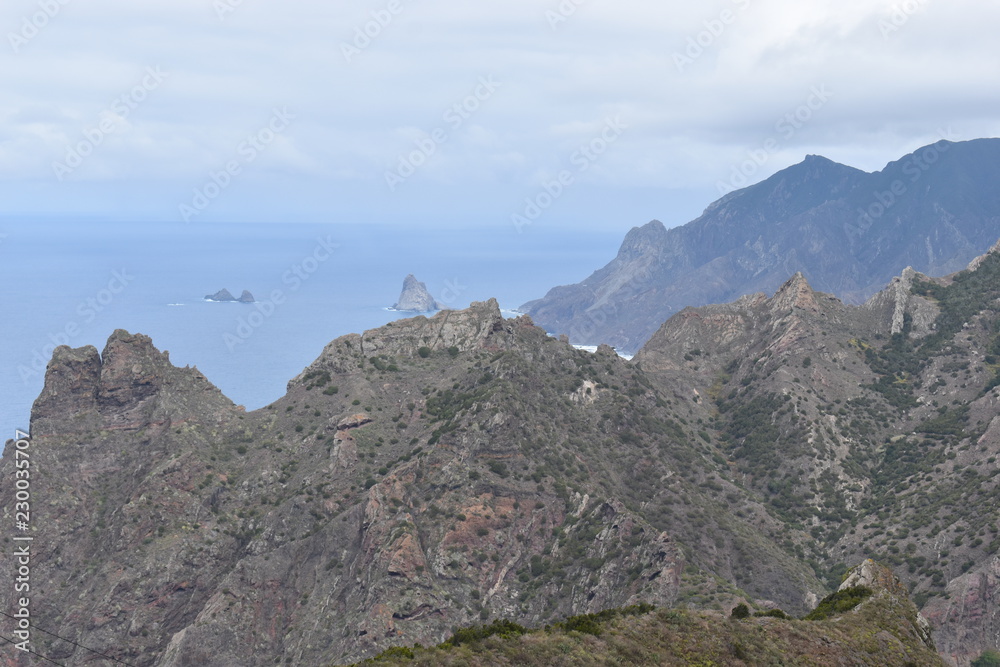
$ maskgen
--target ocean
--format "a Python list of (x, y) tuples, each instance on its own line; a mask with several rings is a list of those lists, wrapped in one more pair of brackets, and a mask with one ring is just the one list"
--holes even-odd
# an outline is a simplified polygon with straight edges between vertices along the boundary
[[(31, 405), (43, 387), (44, 369), (56, 345), (103, 347), (115, 328), (149, 335), (158, 349), (168, 350), (174, 366), (196, 366), (232, 400), (254, 411), (283, 396), (287, 382), (317, 357), (328, 342), (342, 335), (367, 330), (410, 315), (391, 311), (407, 274), (413, 273), (440, 303), (454, 309), (495, 296), (506, 311), (545, 294), (553, 286), (578, 282), (613, 258), (628, 228), (587, 232), (537, 228), (519, 234), (512, 228), (433, 230), (384, 225), (257, 223), (236, 224), (120, 223), (84, 221), (69, 223), (0, 223), (0, 303), (5, 314), (0, 359), (0, 426), (4, 441), (28, 426)], [(203, 299), (224, 287), (237, 296), (246, 288), (259, 304), (215, 303)]]

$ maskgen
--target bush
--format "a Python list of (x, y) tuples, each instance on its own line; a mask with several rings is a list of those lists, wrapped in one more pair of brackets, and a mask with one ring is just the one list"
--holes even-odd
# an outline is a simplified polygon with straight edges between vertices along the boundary
[(527, 634), (528, 630), (524, 627), (508, 620), (496, 620), (488, 626), (474, 626), (457, 630), (454, 635), (442, 644), (447, 647), (456, 647), (466, 643), (480, 641), (491, 636), (497, 636), (501, 638), (507, 638)]
[(573, 616), (568, 618), (561, 624), (566, 632), (573, 631), (598, 636), (602, 633), (603, 629), (601, 625), (592, 614)]
[(731, 617), (737, 619), (744, 619), (750, 617), (750, 611), (748, 605), (741, 603), (734, 607), (731, 613)]
[(432, 351), (430, 347), (423, 346), (418, 349), (418, 355), (422, 358), (428, 358), (431, 354)]
[(803, 620), (824, 620), (852, 609), (873, 594), (872, 590), (863, 586), (857, 586), (844, 589), (833, 593), (822, 600), (814, 610), (805, 616)]
[(970, 664), (973, 667), (1000, 667), (1000, 652), (991, 649), (984, 652)]

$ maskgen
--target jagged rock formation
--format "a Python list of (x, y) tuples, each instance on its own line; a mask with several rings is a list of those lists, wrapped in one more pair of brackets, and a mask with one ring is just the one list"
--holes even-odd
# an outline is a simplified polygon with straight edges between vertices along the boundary
[(1000, 589), (991, 575), (1000, 543), (996, 518), (1000, 503), (997, 457), (1000, 447), (997, 339), (1000, 257), (994, 252), (973, 262), (973, 272), (934, 281), (909, 270), (861, 307), (848, 307), (833, 297), (812, 291), (798, 274), (769, 299), (763, 294), (749, 295), (730, 305), (685, 309), (666, 322), (634, 360), (659, 383), (721, 412), (709, 423), (721, 436), (723, 454), (747, 486), (756, 489), (787, 522), (812, 524), (813, 546), (802, 545), (817, 558), (850, 559), (875, 554), (896, 566), (934, 627), (937, 645), (951, 664), (965, 665), (996, 640), (997, 616), (992, 610)]
[(227, 289), (224, 288), (213, 295), (206, 295), (205, 299), (210, 301), (221, 302), (229, 302), (252, 303), (256, 302), (253, 296), (248, 290), (243, 290), (239, 298), (234, 297)]
[[(614, 355), (594, 357), (548, 337), (525, 318), (506, 321), (493, 300), (462, 311), (418, 319), (335, 341), (289, 388), (288, 395), (266, 409), (247, 415), (203, 385), (195, 370), (173, 368), (145, 337), (116, 332), (101, 358), (94, 349), (58, 350), (32, 417), (36, 543), (54, 545), (32, 561), (41, 583), (33, 601), (33, 620), (41, 626), (136, 665), (270, 665), (278, 655), (302, 664), (364, 657), (398, 642), (437, 642), (454, 626), (489, 616), (517, 616), (533, 622), (643, 600), (670, 606), (684, 592), (716, 590), (716, 582), (699, 576), (681, 581), (686, 559), (676, 538), (699, 530), (665, 514), (651, 522), (639, 508), (648, 498), (632, 469), (647, 457), (642, 439), (603, 443), (586, 459), (574, 459), (572, 443), (594, 436), (603, 411), (623, 409), (618, 425), (639, 433), (638, 401), (645, 419), (666, 419), (666, 408), (590, 384), (594, 398), (561, 415), (546, 408), (584, 391), (574, 373), (640, 386), (633, 370)], [(773, 548), (777, 559), (759, 570), (762, 579), (792, 579), (822, 589), (802, 567)], [(80, 664), (91, 657), (72, 645), (42, 635), (36, 647), (62, 664)], [(747, 553), (767, 549), (758, 533), (780, 529), (773, 521), (755, 533), (718, 514)], [(643, 463), (650, 481), (669, 478), (674, 458)], [(670, 494), (705, 495), (693, 482), (678, 481)], [(568, 478), (544, 466), (573, 462)], [(793, 586), (792, 607), (804, 596)], [(6, 509), (9, 486), (0, 495)]]
[(1000, 194), (993, 185), (1000, 174), (1000, 139), (984, 139), (960, 143), (940, 142), (890, 164), (882, 171), (869, 174), (814, 155), (756, 185), (728, 194), (708, 207), (698, 220), (667, 230), (659, 220), (629, 231), (615, 259), (579, 284), (554, 288), (543, 298), (520, 306), (540, 325), (554, 333), (565, 333), (577, 344), (610, 343), (625, 352), (635, 352), (671, 314), (689, 306), (728, 302), (750, 292), (773, 292), (793, 273), (802, 271), (813, 285), (850, 303), (862, 303), (908, 266), (928, 275), (941, 275), (957, 271), (996, 241), (1000, 210)]
[[(822, 666), (867, 665), (921, 665), (939, 667), (945, 664), (935, 652), (926, 624), (906, 594), (905, 588), (892, 572), (869, 560), (854, 570), (839, 592), (843, 593), (837, 603), (850, 608), (840, 611), (821, 604), (823, 620), (795, 621), (779, 616), (758, 616), (737, 619), (707, 612), (695, 613), (639, 608), (612, 610), (598, 616), (578, 617), (535, 631), (514, 627), (499, 627), (489, 641), (477, 641), (467, 633), (457, 635), (438, 647), (399, 650), (379, 657), (377, 664), (444, 667), (472, 664), (500, 667), (540, 667), (621, 664), (644, 666), (692, 664), (731, 665), (805, 664)], [(866, 589), (863, 597), (847, 600), (858, 585)]]
[(403, 312), (425, 313), (445, 309), (430, 294), (425, 284), (418, 280), (410, 273), (404, 280), (403, 287), (399, 299), (392, 309)]
[[(978, 259), (973, 271), (932, 281), (910, 271), (860, 307), (846, 305), (795, 274), (772, 295), (750, 294), (731, 304), (685, 309), (664, 323), (631, 363), (604, 345), (591, 355), (547, 335), (526, 316), (505, 320), (493, 300), (336, 339), (288, 387), (287, 395), (261, 411), (243, 413), (194, 370), (174, 368), (146, 337), (115, 331), (101, 355), (93, 348), (57, 348), (32, 415), (32, 533), (39, 548), (32, 558), (32, 620), (35, 625), (138, 666), (316, 664), (356, 661), (395, 645), (438, 644), (456, 627), (500, 617), (537, 627), (564, 617), (637, 603), (728, 612), (739, 601), (802, 615), (840, 583), (846, 564), (872, 557), (890, 565), (928, 614), (938, 646), (950, 664), (965, 666), (995, 637), (1000, 488), (1000, 254)], [(87, 664), (87, 651), (47, 635), (36, 635), (36, 649), (64, 665)], [(879, 634), (873, 650), (910, 649), (917, 621)], [(0, 505), (8, 522), (15, 505), (13, 485), (1, 484)], [(872, 598), (872, 610), (905, 607), (898, 595)], [(846, 620), (818, 635), (849, 643)], [(0, 458), (0, 479), (14, 479), (13, 456)], [(877, 570), (863, 568), (851, 576), (878, 583)], [(11, 608), (13, 590), (0, 588), (0, 609)], [(0, 569), (12, 566), (10, 546), (0, 554)], [(856, 618), (874, 625), (862, 604)]]

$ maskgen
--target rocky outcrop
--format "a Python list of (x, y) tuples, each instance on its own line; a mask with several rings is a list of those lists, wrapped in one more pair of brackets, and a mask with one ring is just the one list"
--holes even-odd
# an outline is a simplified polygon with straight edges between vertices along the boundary
[[(711, 204), (697, 220), (668, 230), (657, 220), (629, 231), (615, 259), (578, 284), (553, 288), (542, 298), (520, 306), (541, 326), (555, 334), (568, 334), (574, 344), (610, 343), (626, 354), (636, 352), (668, 317), (686, 307), (729, 302), (750, 293), (773, 293), (793, 273), (802, 272), (817, 290), (836, 295), (847, 303), (862, 304), (908, 265), (925, 274), (942, 275), (958, 271), (993, 244), (1000, 215), (1000, 197), (993, 185), (1000, 175), (1000, 139), (985, 139), (960, 143), (938, 142), (871, 174), (813, 155), (755, 185), (731, 193)], [(927, 156), (934, 162), (930, 169), (918, 169)], [(909, 187), (918, 171), (919, 187)]]
[(91, 346), (75, 349), (63, 346), (56, 349), (46, 371), (44, 388), (32, 408), (32, 436), (39, 437), (84, 433), (96, 429), (117, 429), (136, 430), (152, 426), (164, 427), (174, 420), (216, 420), (234, 410), (235, 406), (196, 369), (175, 367), (170, 363), (168, 353), (157, 350), (149, 337), (117, 329), (109, 338), (101, 355)]
[(917, 637), (928, 648), (935, 649), (930, 625), (925, 617), (921, 615), (909, 597), (906, 586), (889, 568), (878, 564), (871, 559), (866, 559), (863, 563), (849, 571), (844, 581), (837, 590), (844, 591), (851, 588), (863, 587), (873, 591), (873, 599), (861, 603), (862, 609), (867, 605), (873, 604), (895, 610), (900, 617), (909, 622), (907, 630)]
[(445, 309), (442, 305), (433, 299), (424, 283), (417, 280), (411, 273), (404, 280), (402, 289), (399, 299), (392, 309), (403, 312), (424, 313)]
[(502, 315), (496, 298), (482, 302), (474, 302), (466, 309), (458, 311), (442, 311), (429, 318), (422, 316), (388, 323), (384, 326), (360, 335), (353, 334), (339, 338), (328, 344), (321, 356), (288, 384), (289, 388), (307, 382), (318, 373), (333, 373), (344, 372), (373, 357), (416, 357), (424, 349), (430, 352), (444, 352), (454, 354), (479, 349), (502, 349), (512, 344), (517, 330), (534, 327), (529, 317), (523, 316), (513, 320), (506, 320)]
[(863, 309), (873, 315), (871, 325), (876, 333), (887, 336), (902, 333), (905, 327), (909, 327), (909, 336), (921, 337), (930, 333), (934, 322), (940, 312), (938, 307), (930, 300), (914, 294), (912, 290), (915, 280), (932, 280), (926, 276), (918, 273), (911, 267), (907, 267), (900, 276), (894, 278), (887, 287), (876, 294), (864, 304)]
[(1000, 647), (1000, 557), (994, 557), (948, 583), (946, 596), (931, 598), (922, 612), (936, 630), (935, 636), (938, 649), (949, 663), (957, 667), (966, 667), (987, 648)]
[(216, 302), (228, 302), (251, 303), (255, 302), (253, 295), (248, 290), (243, 290), (240, 297), (238, 298), (232, 295), (227, 289), (224, 288), (215, 294), (204, 296), (205, 300)]

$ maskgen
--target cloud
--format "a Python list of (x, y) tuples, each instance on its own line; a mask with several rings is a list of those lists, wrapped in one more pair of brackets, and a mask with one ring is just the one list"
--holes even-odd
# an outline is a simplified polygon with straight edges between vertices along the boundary
[[(240, 177), (246, 185), (229, 189), (206, 216), (318, 219), (378, 212), (405, 216), (414, 197), (465, 213), (486, 205), (482, 219), (501, 219), (548, 176), (566, 167), (574, 151), (615, 115), (627, 120), (630, 129), (578, 180), (605, 197), (626, 197), (633, 187), (705, 193), (744, 156), (776, 133), (775, 124), (805, 103), (813, 87), (826, 85), (835, 95), (780, 145), (755, 180), (815, 152), (871, 170), (935, 138), (944, 126), (966, 139), (999, 134), (996, 87), (987, 86), (1000, 67), (992, 33), (1000, 8), (973, 0), (842, 1), (722, 0), (701, 4), (644, 0), (514, 0), (504, 3), (392, 0), (345, 4), (309, 0), (281, 5), (251, 0), (152, 0), (141, 3), (108, 0), (13, 0), (0, 6), (4, 43), (0, 45), (0, 174), (9, 212), (44, 214), (57, 198), (61, 210), (99, 215), (102, 198), (127, 189), (137, 217), (171, 219), (178, 204), (267, 120), (276, 106), (294, 111), (296, 121)], [(447, 139), (395, 193), (385, 187), (385, 173), (438, 127), (448, 130)], [(51, 166), (104, 122), (115, 129), (61, 182)], [(481, 77), (493, 77), (503, 85), (454, 128), (444, 115), (474, 91)], [(140, 85), (151, 66), (170, 75), (123, 116), (113, 105)], [(596, 220), (583, 208), (563, 212), (581, 224), (635, 224), (638, 220)], [(281, 197), (279, 184), (295, 183), (295, 201)]]

